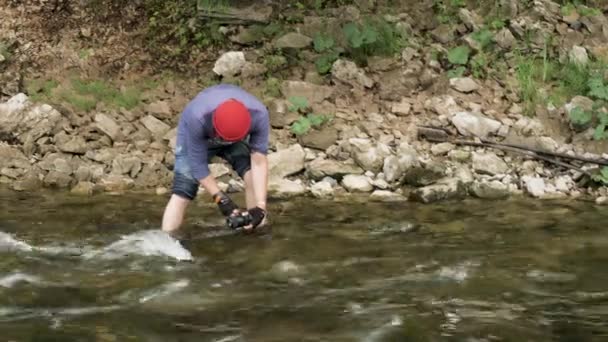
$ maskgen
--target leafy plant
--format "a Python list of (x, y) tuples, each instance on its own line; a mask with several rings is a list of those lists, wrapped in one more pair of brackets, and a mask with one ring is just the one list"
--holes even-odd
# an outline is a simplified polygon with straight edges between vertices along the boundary
[(448, 78), (458, 78), (463, 76), (466, 70), (466, 67), (462, 66), (457, 67), (457, 68), (449, 70), (447, 74)]
[(608, 139), (608, 113), (603, 112), (598, 114), (598, 121), (599, 121), (598, 125), (594, 131), (594, 136), (593, 136), (595, 140)]
[(313, 41), (313, 45), (316, 52), (321, 53), (325, 52), (333, 48), (335, 44), (335, 42), (333, 38), (324, 34), (320, 33), (317, 33), (314, 38)]
[(591, 178), (593, 180), (601, 184), (608, 186), (608, 167), (604, 166), (604, 167), (600, 169), (598, 173), (593, 175)]
[(448, 60), (451, 64), (458, 65), (466, 65), (468, 61), (470, 52), (470, 49), (466, 46), (458, 46), (448, 51)]
[(303, 135), (307, 133), (313, 127), (319, 127), (324, 123), (329, 120), (328, 116), (321, 114), (308, 114), (308, 115), (300, 117), (297, 121), (292, 124), (291, 129), (292, 133), (296, 135)]
[(573, 124), (580, 125), (585, 125), (592, 121), (593, 116), (593, 112), (587, 111), (586, 111), (582, 108), (577, 106), (570, 111), (569, 116), (570, 119)]
[(589, 92), (588, 95), (592, 97), (596, 98), (600, 100), (608, 101), (608, 85), (602, 77), (597, 75), (590, 78), (589, 79), (587, 84), (589, 88)]
[(291, 111), (296, 112), (300, 112), (306, 110), (309, 106), (308, 100), (304, 97), (300, 96), (292, 96), (287, 100), (291, 103), (290, 104), (288, 108)]
[(474, 40), (480, 44), (482, 50), (484, 50), (492, 44), (494, 40), (494, 35), (489, 29), (485, 28), (479, 30), (474, 32), (471, 36)]
[(264, 93), (269, 96), (275, 97), (279, 97), (281, 93), (280, 90), (280, 80), (274, 77), (269, 77), (265, 82), (264, 89)]
[(335, 52), (330, 52), (322, 55), (318, 57), (315, 61), (315, 67), (318, 73), (322, 75), (326, 74), (330, 71), (332, 67), (334, 62), (339, 58), (339, 53), (334, 51)]

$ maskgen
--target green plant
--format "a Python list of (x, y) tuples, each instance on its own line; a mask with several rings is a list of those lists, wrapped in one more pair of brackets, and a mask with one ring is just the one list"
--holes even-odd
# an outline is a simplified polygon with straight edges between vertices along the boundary
[(606, 186), (608, 186), (608, 167), (605, 166), (601, 168), (597, 174), (592, 175), (591, 179), (597, 182)]
[(322, 75), (326, 74), (330, 71), (332, 67), (334, 62), (339, 58), (339, 53), (337, 52), (329, 52), (318, 57), (315, 61), (315, 67), (318, 73)]
[(321, 53), (331, 50), (334, 46), (335, 42), (333, 38), (322, 33), (317, 33), (314, 37), (313, 41), (313, 45), (316, 52)]
[(577, 106), (570, 111), (569, 114), (570, 121), (574, 124), (579, 125), (585, 125), (589, 123), (593, 118), (593, 112), (589, 111), (586, 111), (582, 108)]
[(405, 38), (401, 32), (399, 32), (393, 24), (381, 19), (371, 17), (366, 19), (361, 23), (350, 22), (343, 26), (342, 32), (347, 43), (345, 50), (358, 64), (366, 64), (367, 57), (377, 55), (391, 55), (399, 51), (405, 45)]
[(298, 96), (293, 96), (287, 99), (290, 103), (288, 110), (295, 112), (302, 112), (307, 109), (310, 106), (306, 97)]
[(0, 60), (9, 60), (11, 57), (11, 52), (8, 44), (2, 41), (0, 41)]
[(263, 63), (269, 72), (272, 73), (276, 72), (282, 69), (288, 64), (287, 59), (285, 56), (278, 54), (272, 54), (274, 55), (269, 55), (265, 57)]
[(309, 108), (310, 109), (308, 100), (304, 97), (298, 96), (293, 96), (288, 99), (290, 103), (288, 109), (289, 111), (302, 113), (303, 115), (298, 118), (290, 127), (292, 133), (298, 136), (306, 134), (311, 128), (315, 127), (319, 127), (329, 120), (329, 116), (322, 114), (314, 114), (309, 112)]
[(467, 6), (465, 0), (434, 0), (433, 7), (437, 15), (439, 21), (444, 24), (452, 23), (456, 22), (458, 17), (457, 14), (459, 8)]
[(448, 59), (449, 62), (454, 65), (466, 65), (469, 59), (470, 51), (470, 49), (466, 46), (459, 46), (449, 50), (447, 55)]
[(269, 77), (265, 82), (264, 90), (264, 94), (273, 97), (279, 97), (281, 93), (280, 88), (280, 80), (277, 78), (273, 77)]
[(31, 99), (35, 101), (41, 101), (45, 100), (49, 98), (52, 92), (59, 84), (56, 80), (50, 79), (48, 80), (36, 80), (34, 81), (26, 87), (27, 92)]
[(608, 101), (608, 84), (601, 75), (597, 74), (592, 76), (588, 79), (587, 86), (589, 87), (589, 91), (588, 95), (595, 98), (599, 100)]
[(477, 31), (473, 32), (471, 36), (476, 42), (480, 44), (481, 50), (484, 50), (491, 46), (494, 41), (494, 35), (489, 29), (485, 28), (484, 28)]
[(597, 117), (599, 122), (594, 131), (594, 133), (593, 137), (595, 140), (608, 139), (608, 113), (604, 112), (602, 112), (597, 114)]

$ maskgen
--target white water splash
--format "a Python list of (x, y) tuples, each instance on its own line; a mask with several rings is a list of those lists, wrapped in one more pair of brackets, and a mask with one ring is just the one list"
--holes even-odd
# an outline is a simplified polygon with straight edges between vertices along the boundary
[(88, 259), (94, 258), (111, 259), (117, 259), (132, 255), (153, 256), (168, 256), (181, 261), (189, 261), (193, 260), (192, 254), (177, 241), (166, 233), (159, 230), (147, 230), (124, 236), (121, 239), (98, 251), (85, 253), (84, 257)]
[(24, 242), (20, 241), (16, 239), (10, 234), (4, 232), (0, 232), (0, 252), (31, 252), (34, 248), (28, 244)]
[(43, 281), (38, 277), (20, 272), (16, 272), (0, 278), (0, 287), (12, 288), (12, 287), (21, 282), (39, 284)]
[(445, 279), (453, 280), (457, 282), (462, 282), (469, 278), (473, 272), (474, 269), (480, 266), (480, 262), (470, 261), (466, 261), (459, 264), (452, 266), (445, 266), (440, 268), (437, 272), (437, 277)]
[(371, 342), (391, 340), (390, 335), (397, 329), (403, 325), (403, 321), (401, 317), (397, 315), (393, 315), (390, 321), (375, 329), (369, 334), (362, 339), (363, 342)]
[(187, 287), (191, 282), (187, 279), (183, 279), (163, 285), (161, 287), (153, 289), (143, 294), (139, 300), (140, 303), (144, 303), (155, 299), (168, 296), (176, 293)]

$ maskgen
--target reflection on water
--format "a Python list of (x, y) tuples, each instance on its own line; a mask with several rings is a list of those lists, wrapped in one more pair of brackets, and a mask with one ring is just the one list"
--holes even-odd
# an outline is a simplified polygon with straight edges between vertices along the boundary
[(3, 341), (445, 341), (607, 341), (608, 333), (608, 272), (604, 271), (608, 256), (608, 211), (591, 203), (516, 200), (495, 202), (470, 200), (443, 204), (327, 202), (306, 199), (271, 203), (272, 228), (261, 235), (235, 235), (223, 229), (217, 209), (204, 201), (193, 204), (188, 213), (186, 249), (157, 231), (166, 198), (145, 196), (79, 198), (50, 193), (26, 195), (2, 192), (0, 196), (0, 329)]

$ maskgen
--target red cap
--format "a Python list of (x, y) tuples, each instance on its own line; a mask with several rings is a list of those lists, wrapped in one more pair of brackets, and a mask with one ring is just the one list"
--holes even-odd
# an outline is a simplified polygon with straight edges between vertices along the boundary
[(251, 122), (251, 118), (249, 110), (239, 101), (234, 99), (230, 99), (222, 103), (217, 107), (213, 116), (213, 124), (216, 132), (224, 141), (237, 141), (243, 139), (249, 131)]

